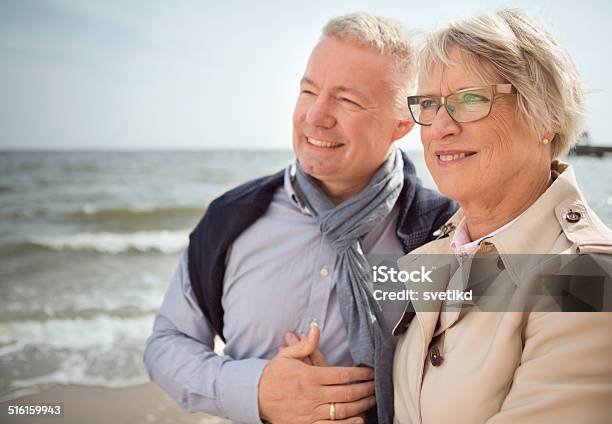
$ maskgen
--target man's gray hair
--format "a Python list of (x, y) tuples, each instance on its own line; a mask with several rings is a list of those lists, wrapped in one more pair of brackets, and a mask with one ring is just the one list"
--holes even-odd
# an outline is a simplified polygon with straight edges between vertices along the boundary
[(408, 113), (407, 109), (406, 98), (412, 91), (415, 83), (416, 67), (415, 56), (410, 33), (402, 24), (394, 20), (372, 15), (362, 12), (358, 12), (336, 17), (330, 20), (323, 29), (323, 36), (333, 37), (340, 40), (350, 40), (362, 45), (374, 48), (378, 52), (393, 58), (392, 79), (391, 84), (396, 93), (395, 106), (397, 111), (404, 115)]
[(455, 46), (466, 61), (466, 66), (478, 76), (484, 79), (487, 73), (484, 63), (490, 64), (498, 75), (513, 85), (517, 91), (517, 105), (520, 116), (539, 137), (549, 131), (555, 131), (552, 147), (553, 158), (566, 154), (576, 142), (578, 134), (582, 131), (585, 112), (584, 89), (574, 62), (570, 55), (554, 38), (551, 34), (519, 10), (502, 10), (497, 12), (468, 18), (452, 23), (442, 30), (430, 34), (424, 49), (419, 53), (419, 75), (428, 75), (434, 63), (451, 64), (450, 53)]

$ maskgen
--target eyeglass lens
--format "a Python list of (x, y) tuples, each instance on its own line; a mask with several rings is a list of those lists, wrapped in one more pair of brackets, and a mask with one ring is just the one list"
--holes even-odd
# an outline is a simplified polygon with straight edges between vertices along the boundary
[[(483, 118), (489, 114), (492, 102), (491, 89), (486, 87), (457, 92), (446, 97), (446, 108), (449, 114), (455, 121), (463, 123), (471, 122)], [(441, 105), (441, 98), (433, 96), (416, 96), (411, 98), (409, 104), (413, 117), (418, 123), (427, 125), (432, 123)]]

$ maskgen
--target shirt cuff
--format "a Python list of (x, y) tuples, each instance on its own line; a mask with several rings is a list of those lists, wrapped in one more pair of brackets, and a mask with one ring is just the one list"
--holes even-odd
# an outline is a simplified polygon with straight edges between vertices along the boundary
[(221, 405), (227, 417), (234, 422), (247, 423), (261, 423), (258, 405), (258, 387), (260, 378), (264, 368), (268, 364), (269, 360), (252, 358), (248, 359), (228, 361), (223, 364), (218, 380), (217, 392)]

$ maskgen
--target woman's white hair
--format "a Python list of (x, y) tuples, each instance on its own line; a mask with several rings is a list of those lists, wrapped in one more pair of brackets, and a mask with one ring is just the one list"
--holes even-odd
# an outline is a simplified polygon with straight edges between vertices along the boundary
[(349, 40), (365, 46), (371, 47), (383, 55), (387, 55), (393, 58), (391, 81), (392, 88), (396, 91), (395, 108), (404, 115), (408, 114), (406, 97), (414, 90), (416, 74), (416, 59), (412, 41), (412, 36), (402, 24), (394, 20), (372, 15), (362, 12), (358, 12), (332, 18), (323, 28), (323, 37), (333, 37), (340, 40)]
[(497, 12), (468, 18), (452, 23), (445, 28), (429, 35), (426, 43), (419, 55), (419, 75), (428, 75), (434, 63), (452, 64), (449, 53), (455, 46), (466, 61), (466, 66), (485, 80), (488, 72), (483, 63), (489, 63), (497, 74), (516, 88), (518, 112), (538, 137), (550, 131), (555, 133), (552, 143), (552, 153), (555, 158), (568, 152), (582, 130), (585, 112), (584, 89), (574, 62), (569, 54), (553, 37), (550, 33), (536, 23), (520, 10), (502, 10)]

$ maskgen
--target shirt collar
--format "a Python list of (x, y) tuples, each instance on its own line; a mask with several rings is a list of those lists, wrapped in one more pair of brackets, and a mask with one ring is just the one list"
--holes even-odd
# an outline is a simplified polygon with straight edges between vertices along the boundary
[(456, 256), (472, 255), (479, 247), (480, 242), (486, 238), (490, 238), (506, 230), (514, 224), (520, 217), (520, 214), (519, 216), (501, 227), (482, 237), (476, 240), (472, 240), (467, 227), (467, 222), (464, 216), (461, 220), (453, 234), (451, 242), (451, 248)]
[(284, 177), (284, 189), (287, 195), (290, 200), (302, 213), (307, 215), (312, 216), (312, 214), (309, 209), (304, 202), (302, 202), (296, 189), (295, 183), (295, 179), (297, 168), (297, 162), (295, 158), (285, 170)]

